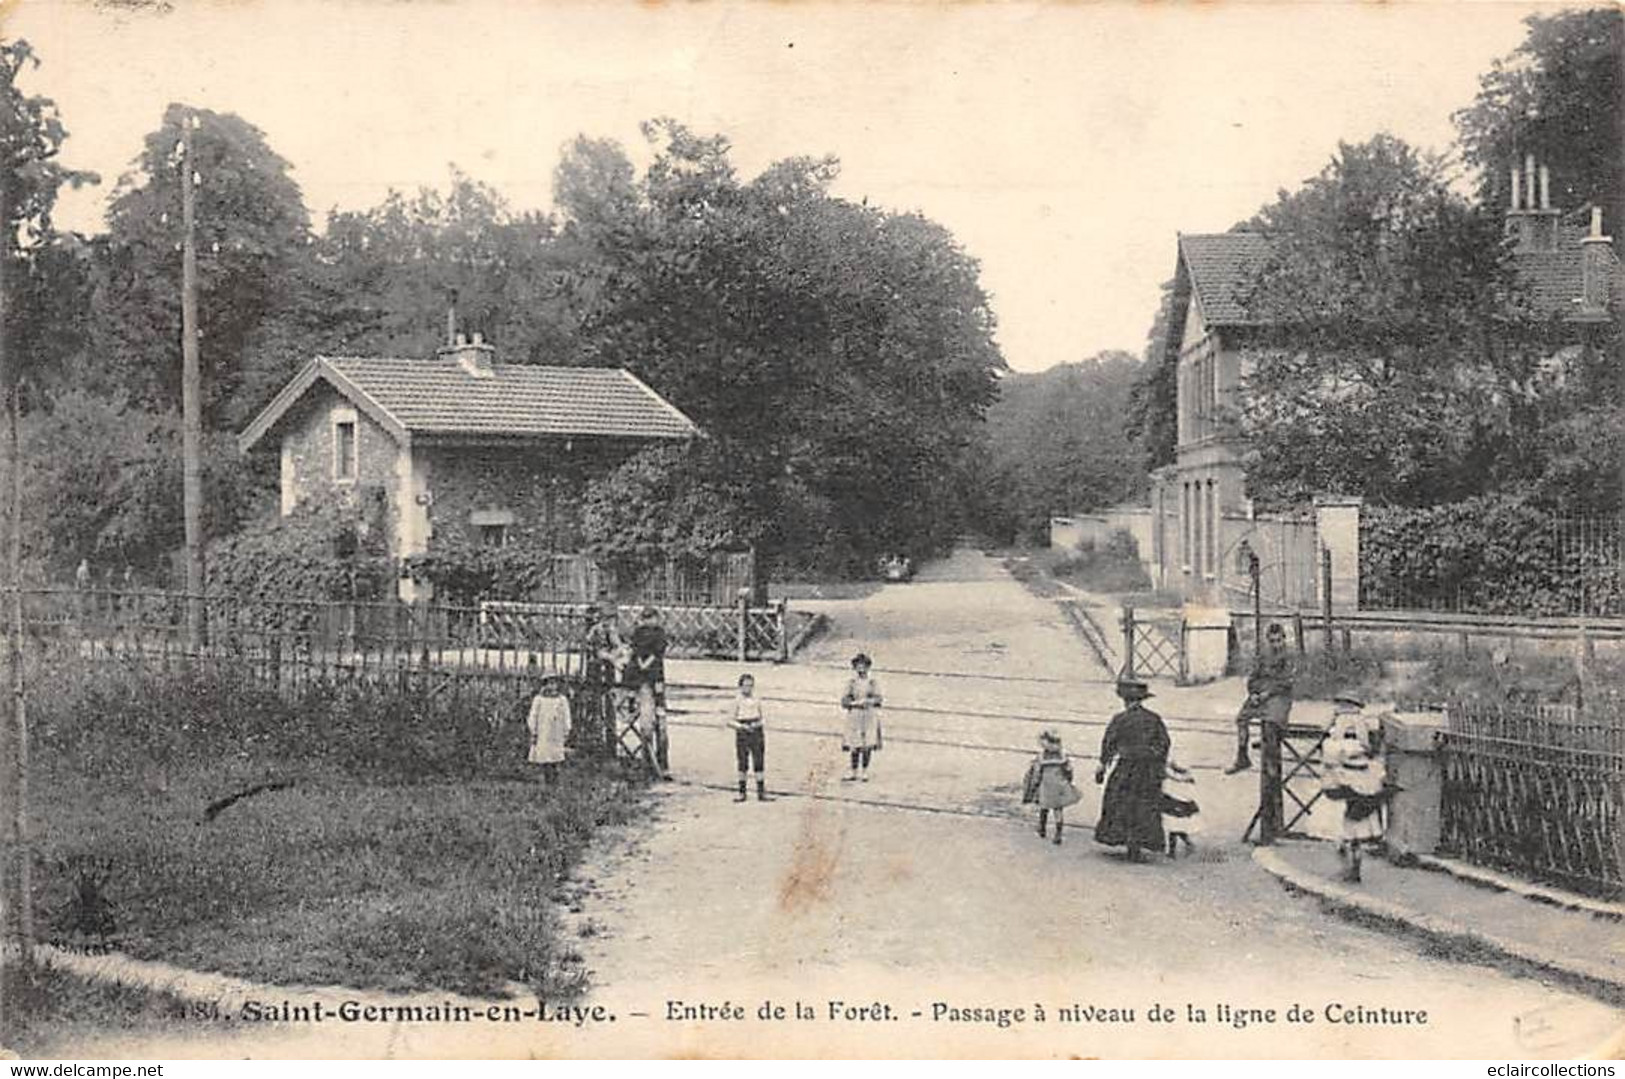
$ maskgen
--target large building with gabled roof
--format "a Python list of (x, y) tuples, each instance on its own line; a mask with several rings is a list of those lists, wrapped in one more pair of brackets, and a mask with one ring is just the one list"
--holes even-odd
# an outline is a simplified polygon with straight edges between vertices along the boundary
[[(1249, 299), (1270, 255), (1270, 238), (1263, 233), (1239, 230), (1220, 234), (1180, 234), (1164, 362), (1177, 366), (1177, 434), (1175, 462), (1153, 473), (1149, 552), (1141, 552), (1156, 585), (1195, 600), (1233, 604), (1246, 590), (1244, 571), (1234, 553), (1245, 539), (1253, 550), (1274, 541), (1261, 535), (1246, 493), (1242, 442), (1221, 418), (1234, 407), (1255, 348), (1267, 338), (1278, 343), (1281, 329), (1249, 306)], [(1544, 172), (1531, 161), (1513, 174), (1506, 226), (1531, 316), (1552, 322), (1554, 358), (1580, 346), (1625, 310), (1625, 277), (1610, 238), (1603, 233), (1600, 208), (1589, 207), (1569, 216), (1549, 206)], [(1281, 595), (1303, 590), (1291, 582), (1280, 581)], [(1282, 554), (1280, 560), (1294, 563), (1304, 560)], [(1315, 580), (1300, 583), (1313, 593)]]

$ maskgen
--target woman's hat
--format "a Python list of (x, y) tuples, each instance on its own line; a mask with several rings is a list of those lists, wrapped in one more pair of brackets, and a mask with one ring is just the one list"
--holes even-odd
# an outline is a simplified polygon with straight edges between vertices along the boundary
[(1334, 705), (1342, 705), (1349, 708), (1356, 709), (1363, 709), (1365, 706), (1365, 701), (1361, 698), (1346, 694), (1334, 696), (1333, 700)]
[(1138, 679), (1122, 678), (1117, 682), (1116, 691), (1120, 698), (1129, 701), (1145, 699), (1154, 696), (1146, 683)]
[(1046, 729), (1038, 735), (1038, 742), (1042, 745), (1048, 745), (1061, 746), (1061, 740), (1058, 734), (1052, 729)]
[(859, 666), (872, 666), (872, 660), (866, 653), (860, 652), (851, 657), (850, 665), (855, 668)]

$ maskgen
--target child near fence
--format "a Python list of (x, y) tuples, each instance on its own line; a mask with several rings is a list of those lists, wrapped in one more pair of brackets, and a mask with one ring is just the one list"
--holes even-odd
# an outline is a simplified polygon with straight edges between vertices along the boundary
[(562, 692), (561, 680), (557, 675), (549, 674), (542, 679), (538, 692), (532, 699), (527, 717), (527, 727), (530, 738), (528, 759), (531, 764), (540, 766), (544, 781), (550, 785), (556, 782), (558, 767), (566, 757), (566, 743), (571, 731), (571, 712), (568, 698)]

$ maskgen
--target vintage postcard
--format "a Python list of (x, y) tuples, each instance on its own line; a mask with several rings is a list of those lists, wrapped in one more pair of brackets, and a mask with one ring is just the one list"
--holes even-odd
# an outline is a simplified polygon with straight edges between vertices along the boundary
[(1625, 1048), (1625, 391), (1621, 378), (1621, 11), (1611, 4), (698, 3), (18, 0), (0, 5), (0, 329), (4, 838), (0, 1047), (20, 1058), (1617, 1058)]

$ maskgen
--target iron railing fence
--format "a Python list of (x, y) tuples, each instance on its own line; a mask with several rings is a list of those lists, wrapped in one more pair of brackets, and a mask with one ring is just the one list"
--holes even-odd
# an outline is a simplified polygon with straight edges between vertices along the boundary
[[(583, 645), (591, 620), (590, 606), (577, 602), (487, 601), (472, 605), (282, 599), (142, 590), (46, 589), (22, 591), (24, 629), (35, 638), (71, 639), (90, 656), (149, 652), (179, 657), (188, 651), (265, 663), (300, 657), (301, 666), (332, 664), (372, 669), (407, 665), (504, 669), (537, 666), (566, 676), (582, 673)], [(767, 606), (653, 604), (666, 630), (670, 656), (785, 661), (799, 625), (784, 601)], [(201, 608), (202, 637), (194, 648), (187, 635), (188, 611), (194, 604)], [(644, 604), (618, 607), (623, 636), (627, 637)]]
[(1609, 897), (1625, 893), (1625, 704), (1615, 692), (1589, 696), (1584, 706), (1509, 703), (1496, 705), (1458, 704), (1448, 707), (1448, 730), (1442, 735), (1443, 775), (1441, 850), (1471, 862)]

